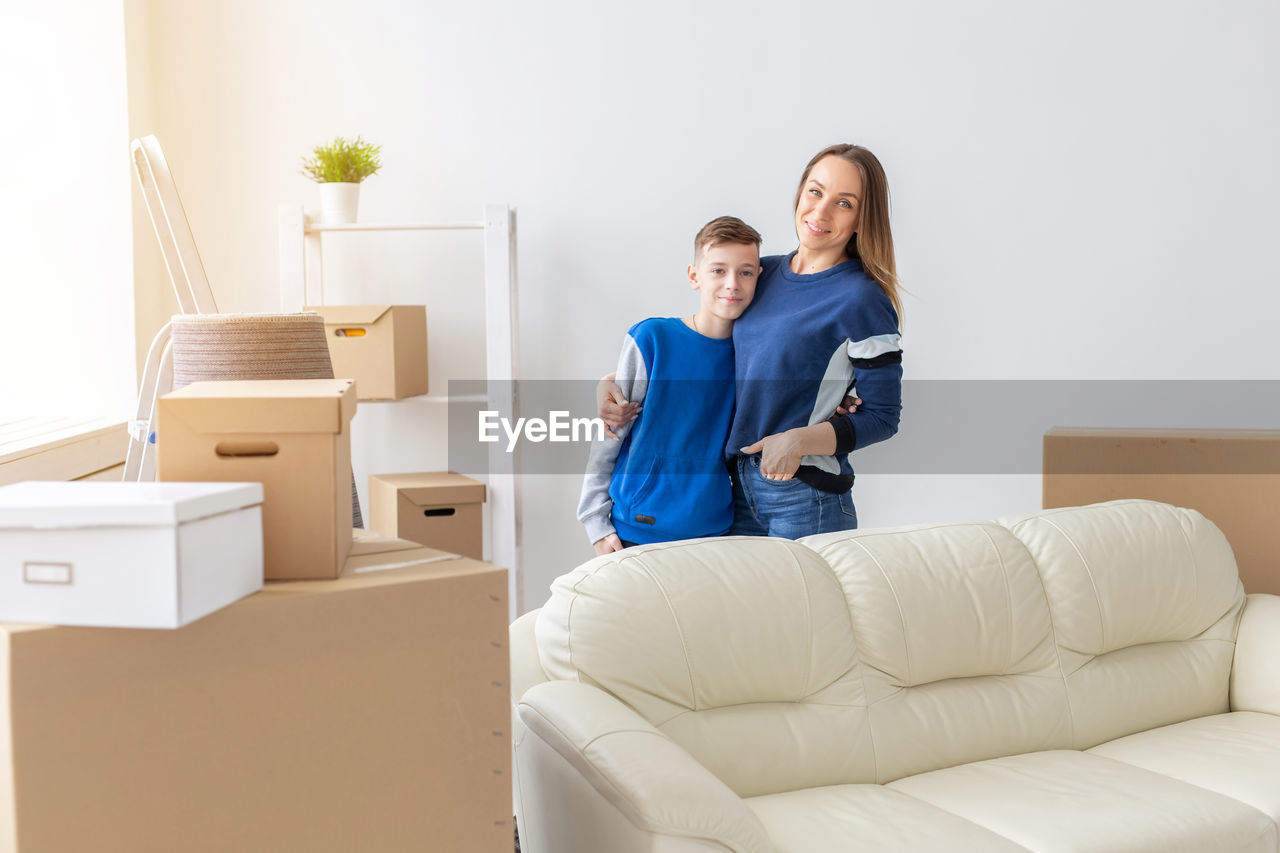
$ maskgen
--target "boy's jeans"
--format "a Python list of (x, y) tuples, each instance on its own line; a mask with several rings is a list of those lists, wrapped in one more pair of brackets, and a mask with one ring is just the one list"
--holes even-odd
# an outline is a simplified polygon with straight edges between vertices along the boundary
[(856, 529), (857, 520), (851, 493), (833, 494), (818, 490), (795, 478), (783, 481), (767, 480), (760, 474), (760, 456), (737, 455), (730, 463), (734, 494), (734, 524), (727, 535), (765, 535), (793, 539), (814, 534)]

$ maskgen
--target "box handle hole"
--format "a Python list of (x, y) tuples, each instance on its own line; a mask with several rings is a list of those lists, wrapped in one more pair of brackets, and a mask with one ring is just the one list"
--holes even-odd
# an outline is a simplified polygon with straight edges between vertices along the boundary
[(215, 447), (215, 451), (218, 456), (226, 458), (233, 457), (267, 457), (277, 455), (279, 448), (275, 442), (267, 441), (225, 441), (218, 443)]
[(448, 508), (432, 508), (424, 510), (424, 516), (429, 517), (443, 517), (455, 515), (455, 508), (450, 507)]
[(335, 336), (342, 337), (362, 337), (366, 335), (366, 330), (359, 328), (339, 328), (335, 330)]
[(30, 584), (44, 584), (71, 585), (73, 581), (73, 566), (69, 563), (57, 563), (23, 562), (23, 582)]

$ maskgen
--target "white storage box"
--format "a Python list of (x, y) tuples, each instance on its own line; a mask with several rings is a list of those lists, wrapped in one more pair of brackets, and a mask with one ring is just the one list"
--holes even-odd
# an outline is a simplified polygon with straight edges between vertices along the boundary
[(139, 628), (177, 628), (262, 588), (263, 583), (262, 490), (261, 483), (225, 483), (25, 482), (0, 488), (0, 622)]

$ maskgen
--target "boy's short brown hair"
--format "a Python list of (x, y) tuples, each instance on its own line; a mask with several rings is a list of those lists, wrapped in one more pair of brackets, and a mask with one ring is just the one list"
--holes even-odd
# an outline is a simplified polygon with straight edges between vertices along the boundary
[(695, 262), (699, 259), (704, 248), (727, 243), (735, 244), (754, 245), (758, 248), (762, 239), (760, 233), (738, 218), (730, 216), (721, 216), (705, 224), (695, 236)]

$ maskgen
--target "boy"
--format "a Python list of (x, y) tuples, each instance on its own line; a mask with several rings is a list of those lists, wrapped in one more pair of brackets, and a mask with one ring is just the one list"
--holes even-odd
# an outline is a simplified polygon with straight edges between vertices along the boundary
[(686, 270), (692, 288), (700, 293), (699, 311), (690, 318), (649, 318), (631, 327), (624, 342), (615, 380), (629, 401), (644, 405), (643, 414), (618, 430), (618, 439), (607, 439), (592, 445), (578, 513), (598, 556), (638, 544), (725, 534), (733, 522), (733, 499), (723, 457), (734, 404), (734, 354), (731, 328), (753, 298), (759, 271), (759, 232), (735, 217), (720, 217), (706, 224), (696, 235), (694, 261)]

